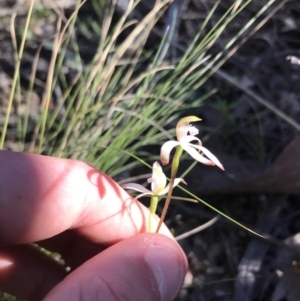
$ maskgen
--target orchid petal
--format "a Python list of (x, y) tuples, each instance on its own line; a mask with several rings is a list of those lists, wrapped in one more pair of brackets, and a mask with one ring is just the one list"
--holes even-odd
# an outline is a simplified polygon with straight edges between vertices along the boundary
[(191, 122), (201, 121), (202, 119), (199, 118), (195, 116), (188, 116), (186, 117), (185, 117), (179, 120), (177, 124), (177, 126), (184, 125), (182, 124), (187, 124)]
[(224, 167), (223, 166), (217, 158), (217, 157), (212, 154), (209, 150), (201, 146), (190, 144), (188, 145), (192, 147), (193, 147), (203, 152), (204, 154), (205, 155), (217, 166), (221, 169), (224, 170)]
[(190, 116), (183, 118), (178, 121), (176, 128), (176, 132), (177, 140), (180, 141), (181, 141), (182, 138), (188, 135), (189, 129), (189, 124), (190, 122), (201, 121), (201, 119), (195, 116)]
[(197, 141), (199, 144), (200, 147), (202, 144), (201, 140), (198, 138), (197, 137), (188, 135), (188, 136), (185, 137), (180, 140), (181, 144), (190, 143), (192, 141)]
[[(144, 196), (149, 196), (149, 193), (144, 193), (140, 194), (135, 197), (133, 198), (137, 200), (140, 198)], [(153, 195), (152, 192), (151, 195)]]
[(181, 144), (177, 141), (172, 140), (164, 143), (161, 148), (160, 157), (162, 164), (165, 165), (169, 163), (170, 154), (172, 149), (176, 146), (180, 145)]
[[(183, 182), (185, 184), (187, 183), (183, 180), (185, 179), (180, 178), (176, 178), (175, 177), (174, 182), (173, 188), (177, 186), (180, 182)], [(169, 183), (159, 195), (163, 195), (168, 193), (170, 184)]]
[(167, 181), (166, 177), (162, 170), (162, 168), (158, 162), (154, 162), (152, 170), (151, 187), (153, 194), (158, 194), (165, 188)]
[(152, 195), (153, 193), (149, 190), (147, 189), (143, 186), (139, 184), (133, 183), (125, 183), (127, 184), (123, 184), (120, 186), (124, 189), (130, 189), (136, 191), (141, 192), (145, 194), (149, 194)]
[(199, 153), (198, 152), (194, 147), (197, 147), (191, 144), (181, 144), (182, 148), (193, 158), (197, 161), (206, 165), (215, 165), (215, 163), (207, 159)]
[(201, 147), (201, 151), (217, 166), (222, 170), (224, 170), (224, 167), (223, 166), (217, 158), (217, 157), (212, 154), (209, 150), (203, 147)]

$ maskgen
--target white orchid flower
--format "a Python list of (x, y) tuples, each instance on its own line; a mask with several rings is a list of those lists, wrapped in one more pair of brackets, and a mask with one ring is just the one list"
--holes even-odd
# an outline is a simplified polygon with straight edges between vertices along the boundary
[[(169, 183), (167, 186), (167, 179), (165, 175), (162, 170), (162, 168), (158, 162), (157, 161), (153, 163), (152, 173), (152, 177), (147, 180), (151, 185), (151, 190), (146, 189), (145, 187), (139, 184), (133, 183), (129, 183), (121, 185), (124, 189), (128, 189), (140, 192), (142, 193), (135, 197), (138, 199), (143, 196), (161, 196), (167, 194), (167, 193), (169, 189)], [(176, 178), (174, 182), (174, 187), (178, 185), (181, 182), (185, 183), (183, 179), (179, 178)]]
[[(207, 149), (202, 146), (202, 142), (199, 138), (195, 137), (199, 132), (197, 128), (191, 125), (190, 126), (190, 122), (200, 121), (201, 119), (195, 116), (190, 116), (182, 119), (177, 123), (176, 130), (177, 141), (173, 140), (165, 142), (161, 148), (161, 152), (160, 156), (162, 164), (165, 165), (169, 163), (170, 154), (172, 149), (177, 146), (181, 146), (191, 157), (197, 161), (206, 165), (215, 165), (224, 170), (223, 166), (217, 158)], [(191, 141), (197, 141), (199, 144), (192, 144)]]
[[(129, 183), (121, 185), (124, 189), (134, 190), (142, 193), (135, 197), (135, 199), (138, 199), (143, 196), (151, 196), (151, 200), (149, 209), (150, 213), (149, 220), (149, 232), (153, 232), (152, 229), (153, 225), (152, 224), (153, 217), (155, 214), (157, 206), (159, 200), (159, 196), (166, 195), (169, 191), (170, 184), (166, 185), (167, 183), (167, 179), (165, 175), (162, 170), (162, 168), (157, 161), (153, 163), (152, 173), (152, 177), (148, 179), (148, 182), (151, 183), (151, 190), (146, 189), (145, 187), (139, 184), (133, 183)], [(184, 180), (180, 178), (174, 178), (174, 185), (171, 187), (173, 188), (179, 184), (180, 182), (184, 182), (186, 184)]]

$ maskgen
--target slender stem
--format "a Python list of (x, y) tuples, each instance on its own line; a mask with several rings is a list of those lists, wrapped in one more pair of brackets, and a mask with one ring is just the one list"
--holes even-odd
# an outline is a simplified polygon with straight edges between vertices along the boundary
[(172, 191), (173, 190), (175, 178), (177, 173), (180, 159), (180, 157), (183, 151), (183, 148), (179, 145), (176, 149), (175, 155), (174, 155), (172, 163), (171, 172), (170, 184), (169, 189), (165, 203), (161, 216), (158, 226), (156, 230), (156, 233), (158, 233), (162, 224), (164, 220), (170, 203)]
[(152, 233), (153, 231), (152, 224), (153, 226), (153, 217), (156, 211), (157, 206), (158, 202), (158, 197), (156, 196), (152, 196), (151, 199), (150, 206), (149, 210), (150, 209), (149, 223), (148, 228), (149, 226), (149, 232)]
[(211, 205), (203, 200), (197, 197), (197, 196), (186, 189), (180, 186), (179, 187), (180, 189), (186, 193), (193, 197), (206, 206), (217, 213), (233, 223), (246, 230), (254, 234), (263, 238), (265, 238), (265, 237), (255, 232), (238, 222), (232, 218), (225, 214), (221, 211)]
[[(34, 0), (31, 0), (26, 20), (23, 34), (19, 50), (18, 57), (17, 61), (15, 63), (15, 67), (13, 79), (7, 106), (6, 111), (5, 118), (2, 130), (0, 142), (0, 149), (2, 149), (3, 148), (7, 130), (13, 102), (16, 87), (19, 76), (21, 60), (26, 41), (26, 38), (28, 30), (32, 12), (33, 10)], [(15, 15), (12, 16), (11, 32), (14, 33), (14, 26), (13, 22), (15, 19)], [(15, 38), (14, 36), (11, 38)]]

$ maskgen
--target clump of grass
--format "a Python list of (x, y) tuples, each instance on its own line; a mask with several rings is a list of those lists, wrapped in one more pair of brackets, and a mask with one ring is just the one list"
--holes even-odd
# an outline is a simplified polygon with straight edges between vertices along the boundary
[[(252, 0), (247, 1), (241, 6), (236, 6), (240, 1), (235, 1), (221, 19), (204, 35), (207, 25), (219, 3), (216, 3), (200, 29), (198, 34), (175, 65), (162, 61), (162, 50), (167, 51), (170, 43), (163, 36), (159, 49), (151, 53), (145, 51), (144, 46), (152, 30), (162, 13), (172, 1), (166, 0), (156, 2), (153, 8), (140, 22), (128, 18), (139, 1), (130, 1), (126, 11), (117, 23), (113, 22), (115, 2), (111, 2), (106, 5), (104, 13), (97, 4), (93, 3), (102, 18), (102, 24), (94, 30), (99, 33), (98, 45), (94, 55), (88, 64), (82, 59), (75, 33), (79, 11), (84, 2), (77, 1), (77, 6), (67, 21), (62, 11), (57, 10), (56, 34), (52, 42), (52, 55), (49, 66), (49, 70), (40, 110), (41, 114), (35, 125), (34, 133), (30, 145), (25, 145), (25, 140), (30, 112), (29, 108), (24, 118), (19, 120), (20, 150), (88, 161), (113, 177), (137, 163), (128, 161), (129, 155), (119, 150), (137, 154), (143, 145), (158, 144), (169, 134), (163, 128), (185, 110), (192, 107), (200, 106), (203, 99), (211, 95), (209, 93), (200, 99), (193, 99), (192, 95), (224, 61), (224, 54), (251, 24), (255, 18), (247, 23), (237, 37), (233, 37), (224, 50), (214, 57), (210, 59), (210, 50), (227, 26)], [(12, 35), (16, 52), (16, 68), (0, 144), (3, 149), (12, 104), (18, 90), (20, 66), (33, 7), (33, 0), (31, 2), (21, 44), (17, 48), (16, 37)], [(64, 88), (56, 106), (50, 109), (50, 104), (57, 86)], [(39, 55), (39, 48), (32, 69), (31, 80), (29, 86), (29, 96), (32, 91), (35, 77), (35, 70)], [(66, 78), (63, 71), (66, 65), (71, 66), (74, 74), (71, 81)], [(127, 28), (131, 32), (120, 42), (119, 37)], [(28, 97), (27, 107), (30, 108), (30, 97)], [(14, 27), (12, 22), (12, 34)]]

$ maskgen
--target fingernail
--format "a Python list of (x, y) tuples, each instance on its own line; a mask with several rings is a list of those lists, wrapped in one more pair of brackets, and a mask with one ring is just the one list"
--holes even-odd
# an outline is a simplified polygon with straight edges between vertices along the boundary
[(161, 297), (161, 301), (168, 301), (173, 299), (178, 293), (182, 286), (182, 285), (186, 271), (186, 267), (185, 260), (181, 251), (176, 248), (168, 247), (160, 245), (151, 245), (145, 255), (145, 259), (148, 265), (152, 271), (155, 279), (156, 284)]

